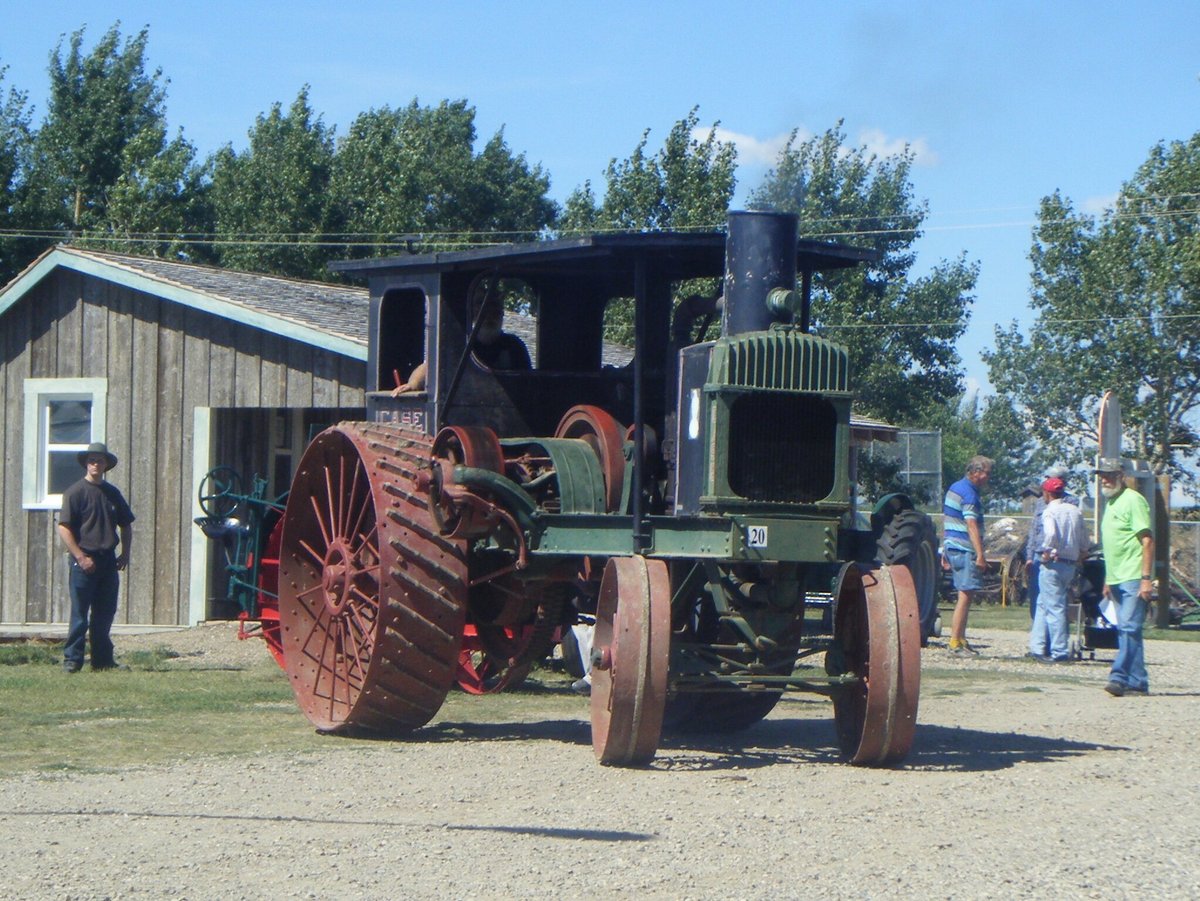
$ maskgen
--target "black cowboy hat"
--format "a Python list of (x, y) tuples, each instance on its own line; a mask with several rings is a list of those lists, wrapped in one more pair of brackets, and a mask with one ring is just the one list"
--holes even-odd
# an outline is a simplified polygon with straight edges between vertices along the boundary
[(92, 454), (98, 454), (103, 455), (106, 459), (106, 471), (111, 470), (118, 464), (118, 458), (113, 454), (108, 451), (106, 445), (102, 442), (92, 442), (85, 451), (80, 451), (77, 455), (77, 459), (81, 467), (86, 468), (87, 461), (87, 457)]

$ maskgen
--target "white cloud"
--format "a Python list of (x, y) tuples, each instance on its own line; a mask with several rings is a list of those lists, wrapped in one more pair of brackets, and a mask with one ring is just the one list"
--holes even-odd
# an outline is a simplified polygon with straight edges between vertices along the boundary
[[(718, 126), (715, 130), (716, 138), (720, 141), (734, 144), (737, 149), (739, 164), (754, 166), (774, 166), (791, 135), (787, 133), (761, 140), (752, 136), (738, 133)], [(692, 133), (693, 138), (700, 141), (707, 139), (710, 129), (706, 127), (696, 127)], [(801, 131), (797, 137), (797, 142), (806, 140), (812, 135)]]
[(1101, 216), (1106, 212), (1114, 208), (1120, 194), (1114, 193), (1107, 195), (1090, 197), (1081, 202), (1080, 207), (1080, 211), (1089, 215), (1096, 216)]
[[(736, 145), (739, 165), (771, 167), (776, 164), (790, 137), (790, 132), (762, 139), (718, 126), (715, 130), (717, 140)], [(879, 129), (866, 129), (860, 133), (858, 144), (882, 159), (902, 153), (906, 146), (913, 152), (915, 165), (930, 166), (936, 165), (941, 161), (924, 138), (912, 139), (890, 137)], [(709, 127), (696, 127), (691, 136), (701, 142), (709, 135)], [(815, 135), (811, 132), (799, 128), (796, 135), (796, 143), (802, 143)]]
[(941, 159), (924, 138), (910, 139), (887, 136), (880, 128), (864, 129), (859, 136), (859, 142), (870, 152), (881, 158), (891, 157), (903, 152), (907, 146), (912, 152), (915, 164), (921, 166), (936, 166)]

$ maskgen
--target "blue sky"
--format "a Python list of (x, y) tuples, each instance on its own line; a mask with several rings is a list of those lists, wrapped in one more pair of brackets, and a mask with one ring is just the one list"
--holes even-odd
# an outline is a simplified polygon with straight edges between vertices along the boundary
[(342, 133), (359, 112), (374, 107), (465, 97), (476, 109), (481, 140), (503, 127), (509, 145), (551, 173), (553, 197), (560, 200), (588, 178), (599, 187), (608, 160), (628, 156), (647, 127), (655, 149), (672, 125), (696, 105), (703, 124), (717, 122), (739, 144), (739, 200), (758, 184), (782, 140), (795, 128), (804, 137), (843, 121), (848, 138), (886, 153), (908, 143), (915, 149), (914, 194), (929, 201), (930, 215), (918, 248), (918, 272), (961, 254), (982, 266), (971, 324), (960, 348), (971, 386), (987, 385), (979, 352), (992, 344), (994, 325), (1027, 320), (1030, 229), (1041, 197), (1059, 188), (1083, 210), (1101, 211), (1159, 140), (1185, 139), (1200, 127), (1200, 6), (1192, 2), (784, 2), (430, 3), (202, 2), (191, 4), (57, 0), (7, 9), (0, 24), (0, 65), (9, 66), (5, 85), (27, 90), (39, 116), (44, 111), (48, 55), (61, 36), (87, 25), (87, 47), (118, 19), (125, 35), (150, 26), (149, 59), (168, 76), (167, 114), (204, 155), (227, 142), (242, 146), (255, 117), (278, 101), (286, 106), (307, 83), (311, 105)]

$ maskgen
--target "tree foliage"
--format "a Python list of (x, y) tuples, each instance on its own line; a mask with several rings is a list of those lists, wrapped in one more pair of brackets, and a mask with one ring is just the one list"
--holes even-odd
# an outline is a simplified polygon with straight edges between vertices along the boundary
[(25, 264), (56, 236), (73, 235), (78, 242), (128, 252), (165, 254), (179, 251), (181, 233), (196, 227), (197, 200), (201, 195), (201, 172), (194, 159), (196, 151), (180, 134), (168, 142), (164, 103), (167, 82), (159, 69), (146, 70), (147, 29), (123, 40), (117, 23), (107, 30), (89, 52), (84, 51), (84, 28), (71, 35), (65, 48), (61, 42), (50, 55), (48, 110), (39, 129), (30, 130), (28, 115), (22, 119), (19, 110), (23, 99), (10, 96), (4, 119), (27, 140), (28, 150), (15, 175), (13, 218), (25, 231), (48, 236), (43, 240), (25, 239), (4, 262), (6, 270)]
[(250, 133), (248, 149), (238, 153), (228, 144), (211, 158), (211, 202), (218, 244), (217, 257), (222, 266), (306, 278), (329, 278), (324, 265), (333, 252), (321, 239), (329, 229), (329, 194), (334, 154), (334, 134), (308, 105), (308, 86), (302, 88), (286, 113), (277, 102), (266, 115), (259, 115)]
[(0, 65), (0, 285), (4, 284), (17, 269), (20, 255), (18, 240), (15, 235), (20, 232), (23, 224), (18, 202), (18, 188), (27, 169), (31, 145), (30, 114), (27, 104), (27, 95), (15, 88), (5, 89), (4, 83), (8, 68)]
[(813, 330), (843, 343), (849, 350), (858, 405), (865, 413), (898, 423), (917, 423), (962, 392), (962, 369), (955, 343), (965, 331), (978, 269), (964, 258), (940, 262), (919, 278), (910, 274), (917, 257), (913, 248), (928, 207), (914, 198), (910, 175), (913, 159), (911, 150), (881, 160), (864, 147), (848, 147), (840, 122), (836, 127), (801, 143), (794, 133), (773, 169), (752, 196), (753, 206), (799, 214), (802, 237), (835, 240), (876, 250), (881, 256), (877, 263), (818, 275), (813, 281)]
[[(711, 229), (723, 226), (735, 188), (736, 150), (734, 144), (718, 140), (715, 123), (701, 139), (697, 107), (692, 109), (687, 116), (675, 123), (662, 146), (654, 155), (647, 154), (650, 131), (646, 129), (631, 155), (623, 161), (611, 160), (606, 171), (606, 192), (598, 204), (589, 182), (569, 195), (559, 225), (560, 233), (624, 230), (629, 231)], [(609, 305), (605, 315), (605, 339), (620, 344), (633, 345), (633, 300), (625, 299)], [(678, 286), (677, 294), (714, 293), (716, 285), (689, 283)]]
[(1113, 390), (1121, 403), (1127, 455), (1147, 459), (1157, 472), (1168, 472), (1190, 483), (1194, 478), (1184, 464), (1197, 457), (1196, 419), (1200, 406), (1200, 175), (1200, 135), (1188, 140), (1156, 145), (1132, 179), (1123, 186), (1115, 205), (1098, 220), (1076, 212), (1070, 201), (1056, 192), (1042, 200), (1030, 255), (1033, 265), (1031, 304), (1037, 316), (1027, 336), (1015, 324), (996, 330), (996, 348), (986, 356), (993, 385), (1019, 408), (1030, 432), (1073, 462), (1085, 461), (1095, 450), (1097, 409), (1105, 390)]
[(65, 52), (61, 42), (51, 55), (48, 113), (35, 141), (35, 154), (30, 175), (30, 199), (54, 226), (80, 231), (97, 227), (104, 221), (110, 190), (129, 164), (146, 163), (161, 146), (147, 137), (147, 131), (164, 133), (165, 84), (160, 70), (145, 71), (145, 52), (149, 33), (144, 29), (122, 43), (118, 24), (108, 30), (86, 56), (83, 50), (84, 28), (72, 34)]
[(589, 181), (568, 197), (558, 228), (562, 232), (609, 230), (681, 230), (691, 228), (709, 229), (723, 225), (735, 187), (736, 149), (734, 144), (718, 140), (715, 123), (702, 140), (697, 136), (699, 129), (698, 108), (693, 108), (688, 115), (674, 124), (661, 148), (652, 155), (648, 153), (650, 130), (646, 130), (630, 156), (622, 161), (611, 159), (605, 174), (606, 192), (598, 205)]
[(930, 412), (926, 419), (926, 426), (940, 430), (942, 437), (942, 475), (944, 487), (963, 477), (968, 462), (974, 455), (981, 454), (995, 461), (989, 485), (989, 493), (997, 498), (1014, 502), (1020, 499), (1022, 489), (1040, 481), (1040, 476), (1055, 457), (1031, 436), (1017, 412), (1005, 397), (989, 396), (981, 402), (978, 395), (962, 395)]
[(422, 234), (426, 244), (478, 243), (485, 232), (489, 239), (530, 240), (555, 219), (556, 207), (548, 197), (549, 178), (539, 166), (531, 166), (523, 154), (512, 154), (501, 131), (494, 135), (477, 155), (473, 149), (476, 141), (475, 110), (462, 100), (422, 108), (415, 99), (406, 108), (370, 110), (358, 116), (338, 145), (330, 185), (333, 217), (355, 243), (350, 252), (354, 257), (395, 251), (395, 242), (404, 235)]

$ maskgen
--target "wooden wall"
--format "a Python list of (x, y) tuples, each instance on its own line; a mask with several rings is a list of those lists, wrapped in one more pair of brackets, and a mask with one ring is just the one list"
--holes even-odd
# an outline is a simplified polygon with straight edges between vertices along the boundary
[[(267, 417), (255, 411), (280, 407), (327, 408), (331, 419), (362, 417), (366, 363), (248, 327), (88, 275), (58, 268), (0, 318), (0, 395), (4, 402), (0, 455), (0, 623), (62, 623), (69, 619), (66, 556), (54, 533), (55, 511), (22, 509), (25, 378), (102, 377), (108, 379), (106, 444), (121, 460), (109, 479), (126, 495), (136, 516), (131, 566), (123, 578), (117, 623), (172, 624), (187, 622), (192, 522), (193, 410), (199, 406), (245, 410), (244, 420), (233, 417), (241, 436), (254, 436)], [(227, 443), (220, 433), (222, 417), (215, 418), (214, 444)], [(265, 456), (268, 436), (260, 434)]]

